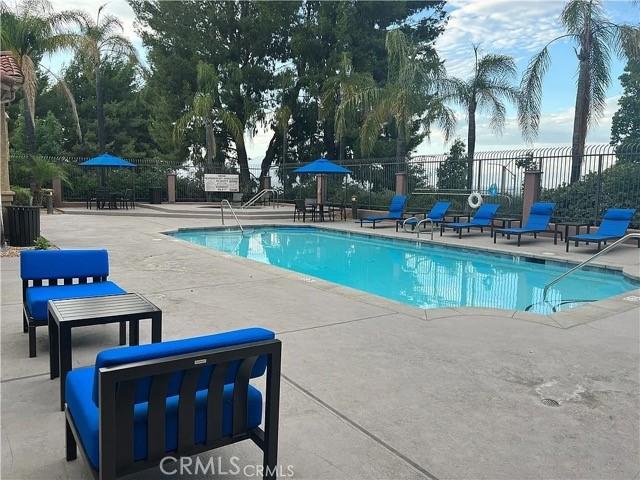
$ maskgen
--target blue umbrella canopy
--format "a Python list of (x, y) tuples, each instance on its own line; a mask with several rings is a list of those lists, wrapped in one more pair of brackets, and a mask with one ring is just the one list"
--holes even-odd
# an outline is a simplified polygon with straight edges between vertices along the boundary
[(107, 153), (105, 153), (84, 162), (80, 164), (80, 166), (89, 167), (120, 168), (135, 168), (136, 165), (121, 158)]
[(348, 169), (336, 164), (325, 158), (320, 158), (304, 166), (298, 168), (294, 170), (294, 173), (307, 174), (348, 174), (353, 173)]

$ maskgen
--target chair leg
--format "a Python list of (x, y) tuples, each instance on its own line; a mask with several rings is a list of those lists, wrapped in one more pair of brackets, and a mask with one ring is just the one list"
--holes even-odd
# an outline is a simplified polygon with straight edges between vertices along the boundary
[(565, 251), (568, 253), (569, 251), (569, 244), (570, 242), (568, 241), (565, 243), (566, 247)]
[(68, 419), (65, 419), (65, 428), (66, 450), (66, 460), (69, 461), (75, 460), (77, 457), (77, 447), (75, 439), (73, 435)]
[(30, 325), (28, 326), (29, 344), (29, 357), (31, 358), (36, 357), (36, 330), (35, 326)]
[(518, 234), (517, 243), (518, 248), (521, 244), (521, 234)]
[(459, 239), (463, 238), (462, 237), (462, 230), (464, 229), (460, 228), (458, 231), (459, 235)]
[(23, 309), (23, 333), (28, 333), (28, 323), (26, 315)]
[(493, 243), (496, 244), (497, 234), (494, 233), (493, 238)]

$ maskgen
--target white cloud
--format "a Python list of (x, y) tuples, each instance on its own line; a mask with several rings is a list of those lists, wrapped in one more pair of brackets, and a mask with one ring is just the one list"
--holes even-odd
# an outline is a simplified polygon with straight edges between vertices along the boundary
[(469, 73), (473, 57), (472, 44), (479, 44), (483, 50), (511, 55), (517, 58), (528, 56), (545, 45), (548, 41), (561, 33), (558, 17), (564, 3), (563, 1), (463, 0), (453, 0), (449, 2), (453, 9), (450, 14), (449, 21), (443, 34), (436, 42), (436, 47), (440, 55), (445, 61), (448, 72), (453, 75), (463, 76)]

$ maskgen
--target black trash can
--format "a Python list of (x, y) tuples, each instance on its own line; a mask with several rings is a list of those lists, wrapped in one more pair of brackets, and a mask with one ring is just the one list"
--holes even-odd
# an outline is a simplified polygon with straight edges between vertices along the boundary
[(12, 246), (33, 246), (34, 241), (40, 236), (40, 207), (34, 206), (7, 206), (7, 216), (9, 244)]
[(150, 188), (150, 203), (153, 204), (161, 204), (162, 200), (162, 188), (160, 187), (154, 187)]

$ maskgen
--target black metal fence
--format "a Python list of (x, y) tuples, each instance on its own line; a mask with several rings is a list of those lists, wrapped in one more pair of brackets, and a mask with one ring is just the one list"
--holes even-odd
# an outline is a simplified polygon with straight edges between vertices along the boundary
[[(628, 207), (640, 209), (640, 144), (616, 148), (609, 145), (589, 145), (580, 159), (581, 180), (571, 183), (572, 164), (575, 160), (569, 147), (564, 147), (476, 153), (473, 162), (472, 190), (491, 197), (490, 201), (501, 203), (503, 213), (520, 213), (522, 206), (522, 191), (525, 170), (541, 170), (541, 198), (556, 201), (557, 215), (564, 219), (598, 218), (604, 209), (610, 207)], [(468, 162), (443, 155), (413, 156), (403, 162), (395, 158), (350, 160), (339, 162), (351, 170), (353, 174), (327, 177), (329, 201), (349, 203), (354, 196), (361, 207), (385, 209), (395, 191), (396, 175), (403, 172), (408, 176), (409, 210), (425, 209), (437, 199), (452, 200), (455, 209), (466, 209)], [(153, 159), (127, 159), (136, 165), (135, 169), (106, 172), (107, 187), (116, 190), (134, 189), (137, 201), (149, 201), (151, 188), (161, 188), (165, 199), (167, 195), (167, 174), (176, 173), (176, 200), (198, 202), (224, 198), (224, 193), (213, 196), (204, 191), (204, 164), (191, 161), (175, 163)], [(85, 158), (65, 157), (44, 157), (62, 167), (66, 180), (63, 184), (63, 198), (67, 201), (83, 201), (94, 192), (100, 181), (100, 172), (78, 166)], [(271, 167), (269, 173), (273, 187), (279, 191), (279, 198), (288, 201), (316, 196), (316, 181), (313, 175), (297, 175), (294, 171), (300, 164), (282, 164)], [(26, 156), (13, 153), (10, 165), (12, 184), (29, 186), (30, 180)], [(251, 183), (247, 196), (259, 189), (260, 168), (250, 168)], [(239, 173), (236, 166), (226, 166), (219, 173)]]

